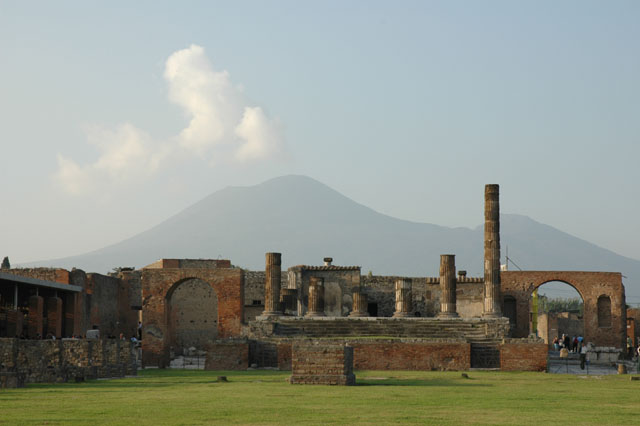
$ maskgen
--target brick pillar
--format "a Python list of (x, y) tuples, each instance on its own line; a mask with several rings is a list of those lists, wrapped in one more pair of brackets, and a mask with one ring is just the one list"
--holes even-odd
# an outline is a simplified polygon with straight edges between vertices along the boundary
[(412, 296), (411, 292), (412, 284), (411, 280), (407, 279), (399, 279), (395, 281), (395, 298), (396, 296), (395, 307), (396, 309), (392, 317), (407, 317), (411, 316), (412, 308)]
[(485, 186), (485, 214), (484, 237), (484, 302), (483, 317), (501, 317), (500, 298), (500, 257), (499, 194), (499, 185), (493, 184)]
[(34, 339), (38, 338), (38, 336), (42, 337), (43, 333), (43, 315), (44, 301), (42, 297), (33, 295), (29, 299), (28, 327), (28, 336), (30, 339)]
[(75, 303), (76, 297), (75, 293), (64, 293), (63, 316), (64, 319), (63, 324), (63, 335), (66, 337), (70, 337), (76, 335), (74, 328), (75, 318)]
[(440, 297), (441, 312), (437, 315), (440, 317), (449, 318), (458, 317), (456, 310), (456, 278), (455, 255), (441, 255), (440, 268), (440, 278), (441, 298)]
[(7, 310), (7, 337), (20, 337), (23, 333), (23, 320), (24, 316), (21, 310)]
[(319, 277), (310, 277), (309, 291), (308, 300), (308, 313), (304, 316), (311, 317), (324, 316), (324, 279)]
[(46, 333), (54, 335), (56, 338), (60, 338), (62, 335), (62, 299), (57, 297), (52, 297), (47, 299), (47, 328)]
[(367, 295), (364, 290), (361, 286), (354, 286), (352, 290), (353, 302), (353, 307), (351, 313), (348, 315), (351, 317), (364, 317), (368, 316)]
[(281, 262), (281, 253), (266, 253), (266, 271), (265, 294), (265, 309), (262, 315), (265, 316), (277, 316), (282, 314), (280, 303)]

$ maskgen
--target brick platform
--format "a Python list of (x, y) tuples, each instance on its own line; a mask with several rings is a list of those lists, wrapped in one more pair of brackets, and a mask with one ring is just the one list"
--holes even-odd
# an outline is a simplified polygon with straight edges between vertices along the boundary
[(319, 341), (314, 342), (294, 343), (292, 347), (292, 375), (289, 383), (296, 384), (350, 385), (355, 385), (355, 376), (353, 373), (353, 347), (337, 344), (328, 343)]
[(508, 339), (500, 347), (500, 369), (503, 371), (546, 371), (547, 367), (548, 351), (548, 345), (543, 342), (529, 342), (523, 339)]

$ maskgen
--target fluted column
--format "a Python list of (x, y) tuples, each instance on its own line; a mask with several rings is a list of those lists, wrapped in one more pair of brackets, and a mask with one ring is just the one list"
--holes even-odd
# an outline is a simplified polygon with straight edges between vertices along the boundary
[(364, 317), (369, 316), (368, 311), (367, 295), (362, 287), (358, 286), (354, 286), (352, 289), (353, 305), (352, 312), (348, 315), (351, 317)]
[(305, 316), (310, 317), (324, 316), (324, 278), (318, 277), (310, 277), (308, 300), (308, 310)]
[(281, 315), (280, 298), (281, 266), (281, 253), (266, 253), (266, 265), (265, 269), (266, 273), (265, 290), (265, 309), (262, 315), (265, 316), (276, 316)]
[(440, 281), (441, 295), (440, 299), (441, 311), (437, 316), (448, 318), (458, 317), (456, 310), (456, 278), (455, 255), (441, 255), (440, 262)]
[(410, 279), (399, 279), (395, 281), (396, 308), (393, 317), (407, 317), (411, 316), (412, 308), (412, 295), (411, 293), (412, 283)]
[(485, 185), (485, 214), (484, 237), (484, 302), (483, 317), (501, 317), (500, 298), (500, 226), (499, 221), (500, 217), (499, 204), (499, 185), (493, 184)]

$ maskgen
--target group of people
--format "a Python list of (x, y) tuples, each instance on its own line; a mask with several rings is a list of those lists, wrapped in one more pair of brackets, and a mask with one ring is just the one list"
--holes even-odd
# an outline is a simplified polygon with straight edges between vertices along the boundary
[(555, 337), (553, 341), (554, 349), (555, 351), (559, 351), (564, 348), (566, 348), (568, 352), (578, 353), (582, 350), (584, 340), (583, 336), (579, 335), (575, 336), (570, 336), (566, 334), (562, 334), (562, 338)]

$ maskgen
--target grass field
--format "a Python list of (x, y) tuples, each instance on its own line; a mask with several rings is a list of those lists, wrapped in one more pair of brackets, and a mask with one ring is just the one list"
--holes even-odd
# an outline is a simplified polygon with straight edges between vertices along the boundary
[[(308, 386), (287, 384), (288, 372), (267, 371), (221, 372), (177, 370), (145, 370), (136, 378), (49, 385), (33, 383), (26, 388), (0, 391), (0, 424), (186, 424), (289, 424), (296, 423), (319, 424), (390, 424), (394, 423), (471, 424), (640, 424), (640, 381), (630, 381), (628, 376), (579, 376), (537, 373), (468, 372), (469, 379), (461, 377), (461, 372), (356, 372), (358, 385), (353, 387)], [(216, 383), (216, 375), (228, 375), (229, 383)]]

